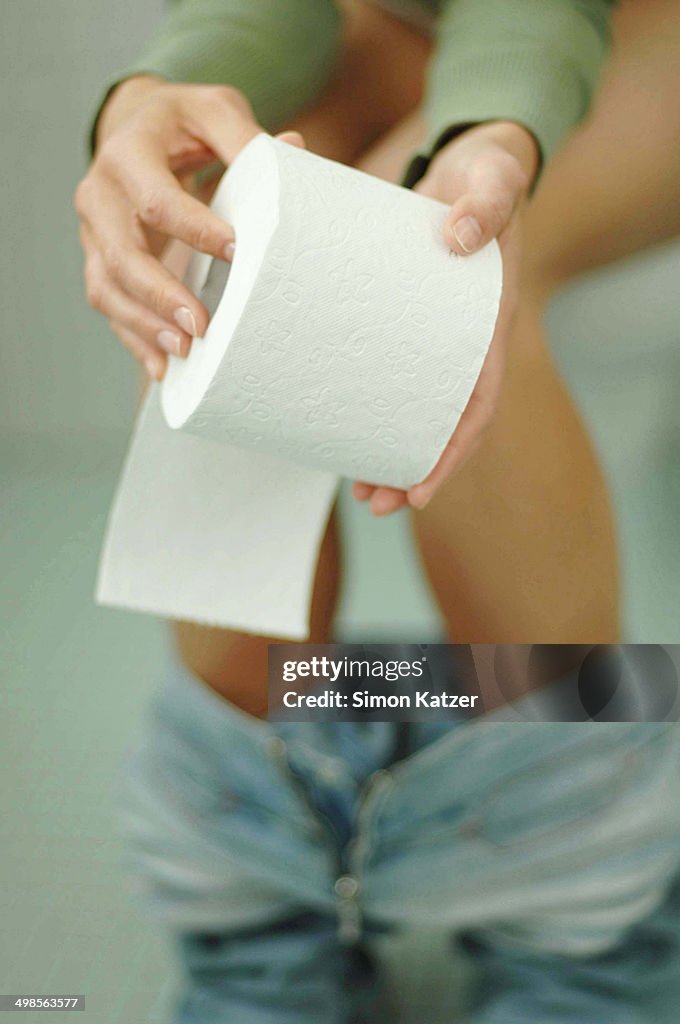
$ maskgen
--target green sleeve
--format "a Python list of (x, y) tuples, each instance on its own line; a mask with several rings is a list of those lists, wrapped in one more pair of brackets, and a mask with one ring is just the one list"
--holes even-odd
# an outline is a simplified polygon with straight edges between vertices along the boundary
[(438, 26), (436, 47), (429, 71), (426, 110), (429, 132), (428, 152), (447, 131), (459, 125), (498, 119), (518, 121), (530, 130), (538, 141), (543, 163), (586, 112), (608, 44), (609, 16), (616, 0), (445, 0)]
[(334, 0), (171, 0), (165, 21), (133, 66), (119, 75), (117, 81), (135, 74), (153, 74), (171, 81), (230, 84), (243, 92), (250, 102), (260, 123), (269, 131), (275, 130), (318, 95), (333, 69), (340, 40), (341, 16)]

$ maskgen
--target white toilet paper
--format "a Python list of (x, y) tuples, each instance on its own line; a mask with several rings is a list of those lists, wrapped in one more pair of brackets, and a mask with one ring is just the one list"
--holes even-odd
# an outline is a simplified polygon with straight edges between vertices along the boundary
[(441, 236), (446, 206), (260, 134), (241, 152), (216, 191), (213, 208), (235, 228), (237, 247), (232, 268), (201, 254), (193, 258), (186, 281), (214, 311), (206, 337), (195, 340), (188, 360), (173, 359), (161, 391), (154, 387), (140, 416), (109, 523), (99, 574), (99, 601), (279, 637), (305, 639), (316, 558), (339, 475), (402, 487), (419, 482), (436, 463), (470, 398), (493, 333), (501, 291), (501, 259), (495, 241), (473, 256), (461, 258), (449, 253)]

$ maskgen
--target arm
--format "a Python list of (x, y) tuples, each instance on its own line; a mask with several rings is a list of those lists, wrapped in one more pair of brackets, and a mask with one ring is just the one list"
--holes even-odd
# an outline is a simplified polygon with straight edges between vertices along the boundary
[(229, 85), (246, 95), (259, 123), (268, 131), (276, 131), (296, 112), (308, 104), (326, 83), (334, 65), (340, 38), (341, 18), (334, 0), (169, 0), (167, 15), (158, 32), (151, 38), (134, 64), (117, 76), (117, 82), (136, 75), (149, 75), (175, 83)]
[(609, 37), (609, 16), (614, 5), (613, 0), (517, 0), (511, 4), (496, 0), (449, 0), (442, 14), (436, 50), (431, 64), (425, 108), (428, 123), (430, 147), (460, 125), (498, 120), (512, 121), (524, 126), (537, 140), (542, 162), (546, 162), (563, 139), (585, 114), (598, 80)]
[(452, 206), (444, 229), (446, 243), (460, 255), (470, 254), (497, 237), (504, 259), (504, 290), (497, 329), (475, 391), (447, 448), (429, 477), (406, 493), (361, 482), (354, 486), (355, 498), (369, 500), (374, 514), (388, 514), (408, 502), (415, 508), (424, 508), (442, 483), (474, 453), (495, 411), (503, 378), (506, 340), (516, 304), (520, 255), (518, 215), (542, 165), (587, 110), (607, 46), (609, 15), (614, 5), (610, 0), (518, 0), (510, 5), (499, 0), (449, 0), (442, 13), (425, 103), (429, 135), (423, 153), (413, 160), (406, 172), (405, 183)]
[[(232, 229), (184, 187), (194, 173), (218, 161), (228, 165), (241, 148), (264, 127), (274, 129), (297, 107), (311, 101), (330, 73), (339, 30), (339, 16), (331, 0), (174, 0), (168, 19), (135, 67), (129, 69), (108, 92), (93, 131), (94, 162), (76, 191), (76, 208), (80, 218), (89, 304), (107, 316), (116, 335), (157, 380), (164, 376), (167, 353), (187, 356), (194, 336), (202, 336), (207, 325), (208, 311), (157, 258), (168, 240), (175, 239), (220, 259), (230, 259), (233, 237)], [(300, 143), (294, 135), (285, 140)]]

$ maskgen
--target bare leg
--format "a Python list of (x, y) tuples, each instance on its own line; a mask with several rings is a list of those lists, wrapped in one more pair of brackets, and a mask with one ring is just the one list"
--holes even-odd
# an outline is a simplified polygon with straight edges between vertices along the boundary
[[(240, 708), (257, 717), (265, 717), (267, 712), (267, 645), (277, 639), (251, 635), (184, 622), (173, 623), (175, 639), (182, 659), (195, 675)], [(336, 603), (340, 565), (338, 534), (334, 515), (322, 544), (313, 593), (310, 629), (310, 642), (325, 643), (331, 640), (329, 632)]]
[(525, 272), (506, 385), (499, 413), (477, 457), (416, 522), (416, 532), (431, 580), (455, 638), (462, 640), (591, 642), (617, 639), (616, 562), (605, 489), (587, 439), (550, 363), (543, 325), (545, 301), (556, 286), (578, 273), (668, 238), (680, 230), (680, 154), (676, 145), (680, 126), (678, 48), (680, 41), (680, 12), (671, 0), (624, 3), (616, 20), (613, 55), (592, 113), (549, 166), (526, 218)]
[(475, 456), (438, 494), (427, 509), (413, 517), (414, 530), (428, 574), (446, 620), (451, 638), (459, 642), (558, 643), (615, 642), (618, 638), (618, 587), (616, 548), (606, 486), (585, 431), (551, 361), (540, 326), (527, 302), (522, 303), (514, 324), (505, 382), (497, 414)]

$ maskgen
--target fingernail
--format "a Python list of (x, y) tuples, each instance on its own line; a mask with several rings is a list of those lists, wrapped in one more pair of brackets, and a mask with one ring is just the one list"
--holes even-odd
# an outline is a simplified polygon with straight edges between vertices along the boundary
[(231, 262), (233, 259), (235, 251), (235, 244), (232, 242), (228, 242), (225, 246), (224, 252), (225, 258), (227, 262)]
[(188, 334), (193, 337), (197, 336), (197, 329), (195, 317), (190, 309), (185, 306), (181, 306), (174, 311), (173, 317), (178, 326)]
[(163, 376), (163, 364), (152, 357), (148, 357), (144, 360), (144, 364), (149, 375), (153, 378), (158, 380)]
[(181, 336), (169, 330), (163, 329), (158, 333), (157, 338), (158, 343), (164, 350), (177, 356), (181, 356)]
[(478, 221), (473, 216), (466, 216), (457, 221), (453, 228), (453, 232), (456, 239), (463, 250), (467, 253), (473, 253), (478, 247), (482, 237), (482, 230)]

